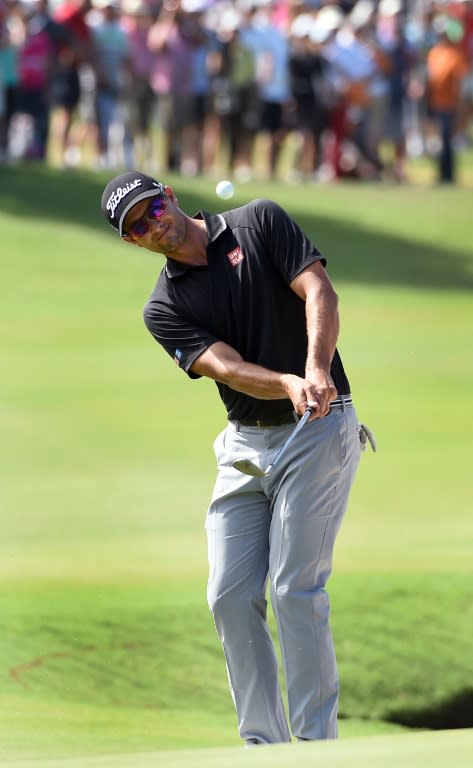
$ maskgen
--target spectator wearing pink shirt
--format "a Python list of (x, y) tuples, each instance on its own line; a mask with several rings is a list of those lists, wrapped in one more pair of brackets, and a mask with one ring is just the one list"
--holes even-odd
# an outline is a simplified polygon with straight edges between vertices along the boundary
[(165, 144), (165, 164), (167, 170), (180, 172), (189, 147), (192, 118), (192, 93), (194, 40), (188, 28), (186, 14), (177, 9), (173, 10), (164, 5), (159, 16), (149, 31), (148, 46), (153, 55), (150, 80), (152, 88), (157, 98), (157, 115), (164, 134)]

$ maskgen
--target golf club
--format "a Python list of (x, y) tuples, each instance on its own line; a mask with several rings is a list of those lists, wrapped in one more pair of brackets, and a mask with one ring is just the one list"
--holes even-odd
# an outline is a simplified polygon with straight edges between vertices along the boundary
[(269, 475), (297, 434), (302, 428), (312, 414), (313, 410), (312, 408), (307, 408), (297, 425), (289, 437), (281, 447), (272, 461), (265, 470), (262, 469), (249, 459), (243, 459), (235, 461), (232, 466), (236, 469), (244, 474), (256, 477), (265, 477)]

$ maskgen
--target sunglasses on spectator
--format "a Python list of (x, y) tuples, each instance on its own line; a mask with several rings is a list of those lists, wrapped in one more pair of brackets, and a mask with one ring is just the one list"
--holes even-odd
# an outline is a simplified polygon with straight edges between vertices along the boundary
[(155, 220), (159, 220), (164, 212), (166, 206), (166, 202), (164, 198), (160, 196), (152, 199), (152, 200), (145, 215), (134, 223), (128, 228), (126, 233), (134, 238), (142, 238), (149, 230), (149, 222)]

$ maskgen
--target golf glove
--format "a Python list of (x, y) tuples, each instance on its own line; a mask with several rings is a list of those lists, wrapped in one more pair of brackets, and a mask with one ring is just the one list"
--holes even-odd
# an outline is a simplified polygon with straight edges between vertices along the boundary
[(361, 448), (362, 451), (366, 451), (368, 442), (373, 452), (376, 452), (377, 448), (376, 438), (373, 432), (367, 426), (363, 424), (359, 424), (359, 436)]

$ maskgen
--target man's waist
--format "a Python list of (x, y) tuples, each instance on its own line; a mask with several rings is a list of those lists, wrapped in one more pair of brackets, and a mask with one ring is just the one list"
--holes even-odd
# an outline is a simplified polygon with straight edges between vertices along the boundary
[[(269, 416), (259, 419), (252, 417), (244, 418), (230, 419), (231, 422), (243, 426), (250, 427), (269, 428), (292, 424), (294, 424), (301, 418), (293, 411), (289, 411), (273, 416)], [(335, 400), (330, 403), (330, 408), (338, 408), (351, 407), (353, 403), (351, 395), (339, 395)]]

